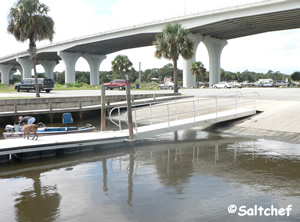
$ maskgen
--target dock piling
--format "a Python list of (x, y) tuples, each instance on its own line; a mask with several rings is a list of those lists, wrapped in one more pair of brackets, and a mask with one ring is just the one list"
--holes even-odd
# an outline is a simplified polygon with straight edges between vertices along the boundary
[(128, 122), (129, 138), (129, 140), (133, 140), (134, 139), (133, 132), (132, 115), (131, 104), (131, 100), (130, 85), (126, 85), (126, 94), (127, 106)]
[(105, 87), (103, 84), (101, 87), (101, 131), (104, 131), (106, 128), (106, 110), (105, 99), (106, 101), (105, 96)]

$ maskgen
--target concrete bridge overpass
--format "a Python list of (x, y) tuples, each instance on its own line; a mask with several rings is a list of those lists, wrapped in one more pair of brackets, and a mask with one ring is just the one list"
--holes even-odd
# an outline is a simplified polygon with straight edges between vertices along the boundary
[[(208, 51), (209, 59), (210, 83), (211, 85), (220, 81), (220, 68), (221, 54), (223, 49), (227, 44), (227, 40), (266, 32), (300, 28), (300, 0), (263, 0), (254, 3), (227, 8), (169, 19), (163, 21), (153, 22), (121, 29), (104, 32), (93, 35), (61, 42), (38, 48), (37, 53), (38, 64), (43, 65), (47, 77), (53, 77), (53, 69), (62, 59), (65, 65), (65, 81), (71, 83), (75, 83), (75, 67), (77, 60), (81, 57), (87, 60), (90, 68), (90, 81), (91, 85), (99, 85), (99, 69), (101, 62), (105, 59), (107, 55), (121, 50), (147, 46), (151, 46), (156, 34), (162, 31), (166, 24), (171, 23), (180, 23), (191, 32), (190, 37), (194, 43), (194, 55), (200, 42), (204, 43)], [(23, 78), (27, 78), (31, 76), (32, 65), (27, 51), (25, 51), (0, 58), (0, 62), (1, 82), (8, 85), (11, 74), (17, 69), (21, 71)], [(190, 74), (191, 65), (195, 60), (195, 55), (191, 60), (184, 60), (183, 72), (184, 70), (183, 83), (184, 87), (191, 87), (195, 85), (195, 77)]]

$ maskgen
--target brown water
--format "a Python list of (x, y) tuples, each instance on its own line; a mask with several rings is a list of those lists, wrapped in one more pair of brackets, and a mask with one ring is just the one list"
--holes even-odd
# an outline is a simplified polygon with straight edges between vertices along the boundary
[[(238, 138), (193, 130), (186, 130), (136, 142), (131, 145), (124, 143), (118, 148), (102, 150), (99, 146), (95, 152), (27, 162), (16, 162), (0, 166), (0, 221), (23, 221), (30, 222), (53, 221), (119, 221), (139, 221), (143, 222), (164, 221), (300, 221), (300, 146), (291, 144), (264, 140), (257, 140), (246, 138)], [(228, 213), (228, 207), (233, 204), (253, 209), (255, 205), (265, 208), (273, 207), (286, 209), (291, 204), (292, 208), (289, 216), (240, 216)]]

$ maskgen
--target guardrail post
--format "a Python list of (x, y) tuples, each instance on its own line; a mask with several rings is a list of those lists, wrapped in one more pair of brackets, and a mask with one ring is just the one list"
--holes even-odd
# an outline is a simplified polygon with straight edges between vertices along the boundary
[(105, 87), (103, 84), (101, 87), (101, 131), (104, 131), (106, 128), (106, 113), (105, 98)]
[(49, 104), (49, 111), (52, 112), (53, 110), (53, 105), (51, 101)]

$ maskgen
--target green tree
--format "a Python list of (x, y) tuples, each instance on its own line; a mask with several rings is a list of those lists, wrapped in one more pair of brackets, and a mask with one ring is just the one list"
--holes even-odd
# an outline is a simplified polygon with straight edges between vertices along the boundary
[(111, 75), (112, 77), (112, 72), (110, 71), (100, 71), (100, 72), (99, 76), (101, 83), (106, 83), (111, 81), (112, 80)]
[(155, 54), (156, 57), (160, 58), (162, 57), (173, 61), (174, 69), (174, 93), (178, 93), (178, 75), (177, 62), (180, 55), (185, 59), (190, 59), (193, 55), (193, 44), (188, 37), (189, 31), (185, 29), (179, 24), (168, 24), (161, 33), (159, 33), (153, 43), (156, 47)]
[(300, 81), (300, 72), (295, 72), (291, 75), (291, 79), (294, 81)]
[(196, 75), (196, 87), (199, 88), (199, 83), (201, 74), (204, 78), (205, 76), (206, 70), (203, 63), (199, 61), (200, 62), (196, 62), (192, 63), (192, 65), (191, 70), (190, 70), (193, 75)]
[(48, 40), (52, 41), (54, 33), (54, 22), (51, 17), (47, 16), (49, 9), (46, 5), (39, 2), (39, 0), (19, 0), (10, 10), (8, 18), (8, 24), (7, 31), (13, 35), (18, 41), (24, 42), (29, 39), (29, 52), (33, 65), (35, 79), (36, 97), (40, 97), (37, 79), (36, 66), (37, 56), (36, 41)]
[(126, 73), (124, 72), (129, 72), (131, 67), (132, 67), (132, 63), (127, 56), (123, 55), (119, 55), (117, 56), (116, 56), (114, 60), (113, 60), (111, 64), (112, 64), (112, 68), (113, 72), (120, 75), (123, 80), (125, 78), (124, 74)]
[(65, 83), (65, 72), (64, 71), (61, 73), (58, 72), (54, 73), (54, 82), (62, 85)]

